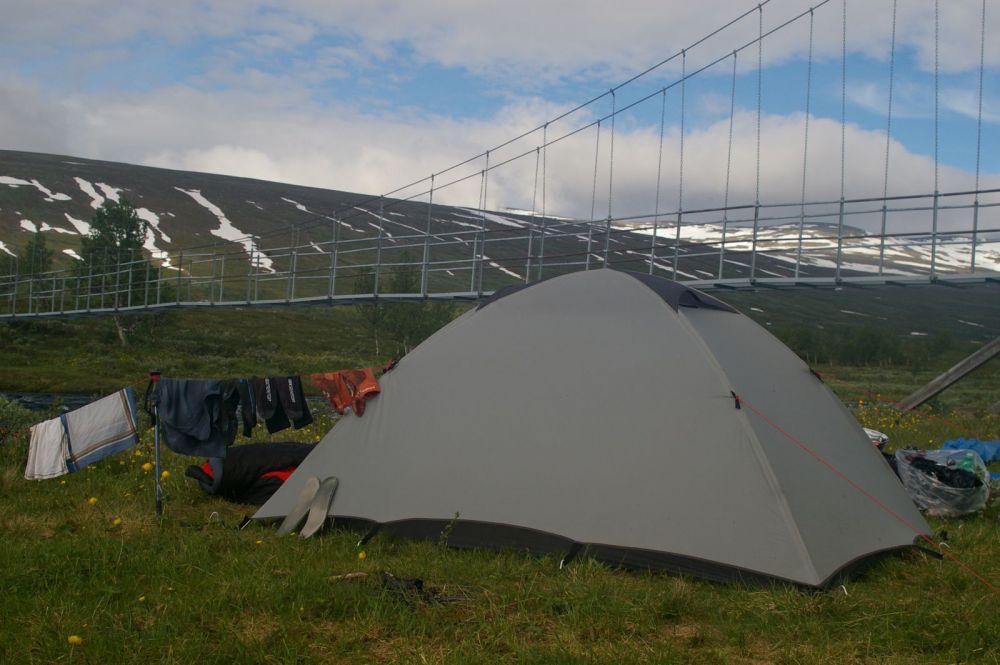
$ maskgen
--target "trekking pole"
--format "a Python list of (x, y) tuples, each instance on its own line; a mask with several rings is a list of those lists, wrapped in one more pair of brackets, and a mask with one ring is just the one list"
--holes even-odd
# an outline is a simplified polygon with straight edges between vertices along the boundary
[[(162, 516), (162, 504), (161, 467), (159, 434), (160, 430), (160, 426), (158, 414), (158, 400), (154, 397), (153, 412), (154, 426), (154, 439), (155, 507), (157, 516)], [(161, 375), (160, 371), (151, 371), (149, 375), (153, 385), (154, 395)]]

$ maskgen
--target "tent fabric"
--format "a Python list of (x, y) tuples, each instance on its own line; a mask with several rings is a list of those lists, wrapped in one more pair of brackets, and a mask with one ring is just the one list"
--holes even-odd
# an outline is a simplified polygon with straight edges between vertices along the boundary
[(330, 511), (337, 519), (421, 538), (435, 538), (446, 525), (452, 545), (475, 547), (514, 547), (565, 554), (582, 548), (601, 561), (669, 570), (714, 579), (779, 579), (817, 588), (832, 584), (844, 571), (878, 553), (913, 545), (915, 533), (747, 409), (735, 408), (733, 393), (741, 395), (901, 518), (925, 533), (931, 532), (893, 473), (848, 411), (791, 351), (754, 322), (709, 296), (664, 279), (603, 268), (555, 277), (504, 294), (456, 319), (404, 357), (393, 372), (381, 378), (383, 393), (371, 402), (364, 418), (344, 417), (254, 517), (265, 521), (285, 517), (307, 477), (337, 475), (342, 483)]

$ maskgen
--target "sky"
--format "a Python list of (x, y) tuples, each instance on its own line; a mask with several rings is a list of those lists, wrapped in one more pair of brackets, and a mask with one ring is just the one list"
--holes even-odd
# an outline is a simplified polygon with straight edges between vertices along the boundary
[[(0, 0), (0, 147), (250, 177), (371, 194), (388, 193), (426, 199), (434, 173), (435, 202), (544, 211), (549, 214), (599, 218), (755, 202), (775, 203), (924, 193), (972, 189), (979, 171), (980, 187), (1000, 187), (1000, 40), (1000, 4), (987, 0), (981, 122), (978, 114), (983, 0), (940, 0), (935, 43), (935, 0), (768, 0), (762, 5), (744, 0), (532, 0), (395, 0), (287, 0), (279, 4), (247, 0), (52, 0)], [(670, 61), (622, 87), (618, 85), (670, 57)], [(594, 102), (559, 120), (544, 124), (595, 97)], [(891, 63), (893, 115), (887, 115)], [(743, 14), (743, 18), (707, 39), (702, 38)], [(769, 33), (758, 48), (754, 41), (761, 30)], [(939, 72), (935, 113), (935, 58)], [(895, 2), (895, 48), (891, 48)]]

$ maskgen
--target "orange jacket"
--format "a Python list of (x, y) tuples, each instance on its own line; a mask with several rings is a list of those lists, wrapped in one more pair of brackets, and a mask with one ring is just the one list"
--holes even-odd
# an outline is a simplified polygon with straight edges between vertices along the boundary
[(380, 387), (371, 368), (347, 370), (335, 372), (316, 374), (310, 376), (315, 385), (320, 388), (331, 405), (339, 414), (343, 415), (348, 407), (352, 408), (355, 414), (359, 416), (363, 415), (367, 397), (380, 393)]

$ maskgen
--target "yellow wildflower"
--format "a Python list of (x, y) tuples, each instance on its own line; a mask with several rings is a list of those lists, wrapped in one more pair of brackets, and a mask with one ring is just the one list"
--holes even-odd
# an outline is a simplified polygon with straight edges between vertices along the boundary
[(79, 646), (83, 644), (83, 638), (77, 635), (69, 635), (68, 638), (68, 643), (73, 646)]

